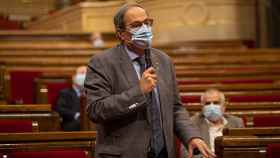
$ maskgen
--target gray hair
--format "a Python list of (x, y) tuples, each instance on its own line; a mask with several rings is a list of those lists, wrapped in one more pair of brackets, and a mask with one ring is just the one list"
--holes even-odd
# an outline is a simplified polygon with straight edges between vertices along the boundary
[(205, 96), (210, 95), (217, 93), (221, 96), (219, 97), (221, 102), (221, 105), (225, 105), (226, 100), (225, 97), (224, 93), (220, 91), (217, 89), (212, 88), (207, 90), (202, 94), (202, 95), (200, 99), (202, 105), (205, 101)]
[(125, 28), (125, 23), (124, 18), (125, 14), (130, 8), (137, 7), (144, 9), (142, 6), (136, 3), (127, 3), (129, 4), (125, 4), (119, 8), (119, 9), (116, 13), (114, 17), (114, 23), (116, 31), (117, 32), (121, 30), (124, 30)]

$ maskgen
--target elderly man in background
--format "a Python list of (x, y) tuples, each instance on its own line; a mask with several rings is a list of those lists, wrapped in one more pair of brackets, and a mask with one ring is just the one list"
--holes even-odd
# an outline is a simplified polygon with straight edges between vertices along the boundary
[[(203, 138), (214, 153), (215, 148), (214, 143), (215, 138), (219, 136), (222, 136), (222, 132), (224, 128), (240, 128), (244, 127), (244, 124), (242, 119), (233, 115), (225, 114), (226, 106), (226, 102), (225, 95), (220, 91), (216, 89), (209, 89), (205, 91), (205, 92), (201, 97), (201, 99), (202, 111), (191, 118), (194, 124), (198, 126)], [(183, 157), (187, 157), (188, 154), (186, 150), (182, 146)], [(202, 157), (198, 155), (197, 157)]]

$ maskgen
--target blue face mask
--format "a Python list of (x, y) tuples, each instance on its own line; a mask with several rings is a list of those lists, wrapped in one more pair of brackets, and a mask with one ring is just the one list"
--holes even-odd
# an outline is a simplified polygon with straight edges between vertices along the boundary
[(151, 45), (153, 36), (151, 26), (149, 26), (145, 24), (144, 24), (140, 27), (139, 27), (132, 29), (129, 31), (132, 35), (131, 39), (133, 43), (137, 45), (139, 47), (143, 47), (141, 48), (145, 47), (143, 48), (150, 47)]
[(216, 122), (214, 121), (217, 121), (222, 118), (223, 114), (222, 109), (221, 111), (221, 107), (220, 105), (210, 104), (211, 105), (207, 105), (203, 107), (203, 114), (208, 120)]
[(85, 86), (84, 85), (84, 83), (86, 76), (86, 74), (76, 74), (74, 78), (74, 83), (81, 87)]

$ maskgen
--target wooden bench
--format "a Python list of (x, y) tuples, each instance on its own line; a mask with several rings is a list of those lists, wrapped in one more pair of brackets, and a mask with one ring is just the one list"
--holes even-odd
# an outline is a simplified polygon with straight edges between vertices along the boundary
[[(224, 91), (224, 93), (227, 98), (229, 102), (276, 102), (280, 101), (280, 95), (279, 97), (280, 91), (278, 90), (253, 90), (249, 91), (245, 90), (239, 91), (241, 90), (238, 90), (234, 91)], [(183, 103), (199, 103), (201, 95), (205, 92), (201, 91), (198, 91), (200, 92), (182, 92), (180, 93), (181, 99)]]
[[(37, 105), (38, 104), (52, 104), (53, 108), (55, 105), (56, 98), (62, 88), (71, 87), (72, 81), (72, 76), (74, 73), (75, 72), (69, 73), (65, 72), (60, 74), (54, 73), (45, 73), (43, 74), (39, 77), (35, 79), (35, 84), (36, 90), (35, 96)], [(50, 88), (54, 87), (53, 88), (53, 89)]]
[(166, 52), (173, 51), (183, 51), (183, 50), (187, 51), (191, 50), (210, 49), (217, 49), (215, 48), (224, 49), (245, 49), (248, 47), (246, 43), (248, 43), (248, 41), (236, 40), (207, 40), (203, 41), (188, 41), (172, 43), (164, 44), (155, 44), (154, 47), (158, 49), (162, 50)]
[(0, 38), (2, 39), (0, 42), (0, 48), (32, 48), (43, 49), (49, 46), (49, 45), (53, 45), (53, 48), (66, 48), (70, 46), (73, 47), (87, 47), (91, 46), (91, 40), (90, 42), (91, 32), (60, 31), (48, 30), (50, 31), (43, 30), (45, 31), (0, 31)]
[(280, 143), (280, 137), (278, 136), (268, 137), (248, 136), (224, 136), (220, 137), (215, 138), (215, 153), (217, 157), (218, 158), (245, 158), (243, 157), (250, 158), (266, 158), (266, 153), (267, 147), (269, 144)]
[(253, 127), (249, 128), (248, 127), (246, 128), (227, 128), (223, 129), (223, 136), (256, 136), (267, 137), (276, 136), (280, 136), (280, 127), (261, 127), (255, 128), (257, 127), (251, 128)]
[(18, 119), (0, 119), (0, 133), (14, 133), (31, 132), (39, 132), (39, 127), (37, 121)]
[(223, 83), (219, 83), (217, 84), (193, 84), (187, 85), (189, 84), (183, 85), (179, 85), (180, 92), (203, 92), (208, 89), (211, 88), (215, 88), (220, 90), (224, 92), (229, 91), (233, 91), (231, 92), (238, 91), (258, 91), (269, 90), (274, 91), (280, 90), (280, 83), (241, 83), (231, 84)]
[[(32, 44), (30, 41), (21, 43), (17, 41), (15, 45), (15, 37), (12, 38), (12, 44), (6, 44), (0, 45), (0, 61), (7, 63), (8, 69), (17, 70), (30, 70), (34, 69), (47, 70), (54, 70), (64, 68), (72, 69), (80, 65), (87, 64), (91, 56), (102, 51), (107, 48), (94, 49), (88, 42), (83, 39), (88, 35), (69, 33), (63, 33), (55, 35), (54, 33), (45, 33), (45, 35), (37, 36), (41, 39)], [(206, 68), (208, 69), (212, 67), (219, 68), (226, 68), (240, 66), (240, 65), (245, 66), (251, 65), (252, 66), (262, 66), (263, 64), (270, 65), (279, 65), (279, 50), (275, 49), (216, 49), (192, 50), (194, 51), (186, 50), (174, 50), (170, 49), (165, 52), (174, 60), (176, 67), (182, 70), (187, 68), (191, 70), (200, 68), (200, 70)], [(80, 38), (85, 43), (76, 44)], [(60, 38), (66, 38), (66, 41), (59, 42)], [(22, 35), (18, 38), (23, 38), (24, 34)], [(58, 37), (58, 41), (54, 39)], [(5, 42), (9, 43), (9, 39)], [(30, 35), (31, 37), (36, 35)], [(37, 38), (33, 38), (33, 40)]]
[(0, 105), (0, 119), (23, 119), (32, 120), (37, 122), (39, 127), (39, 131), (57, 131), (61, 129), (60, 126), (59, 116), (56, 112), (52, 111), (51, 106), (48, 104), (38, 104), (34, 105)]
[(177, 51), (179, 50), (167, 52), (168, 55), (172, 58), (175, 65), (180, 65), (187, 67), (192, 67), (200, 65), (200, 67), (203, 66), (207, 66), (211, 67), (213, 65), (225, 65), (222, 67), (230, 67), (238, 65), (257, 64), (266, 64), (264, 63), (276, 64), (280, 57), (278, 49), (208, 49), (204, 50), (200, 50), (188, 51), (189, 50)]
[(96, 131), (84, 131), (82, 132), (49, 132), (27, 133), (0, 133), (0, 152), (4, 155), (15, 152), (22, 151), (43, 151), (64, 150), (75, 150), (77, 149), (82, 150), (88, 153), (88, 158), (94, 158), (94, 152), (96, 135)]
[(0, 63), (0, 104), (4, 104), (6, 101), (6, 88), (5, 79), (6, 67), (4, 63)]

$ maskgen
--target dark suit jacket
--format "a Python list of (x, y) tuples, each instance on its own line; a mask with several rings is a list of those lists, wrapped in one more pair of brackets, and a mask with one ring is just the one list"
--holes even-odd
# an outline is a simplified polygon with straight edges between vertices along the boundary
[[(89, 63), (85, 85), (87, 95), (88, 115), (91, 120), (97, 124), (97, 138), (95, 154), (95, 158), (105, 158), (113, 155), (117, 157), (128, 158), (146, 158), (147, 154), (148, 146), (151, 135), (150, 117), (145, 114), (146, 104), (146, 98), (141, 91), (139, 85), (139, 79), (131, 61), (122, 44), (99, 54), (93, 56)], [(152, 63), (156, 64), (159, 68), (156, 72), (158, 76), (158, 84), (161, 107), (163, 127), (169, 158), (173, 158), (175, 154), (174, 137), (174, 132), (186, 145), (190, 139), (194, 137), (200, 137), (198, 130), (191, 122), (187, 113), (181, 103), (177, 88), (174, 67), (169, 57), (161, 51), (155, 49), (151, 49), (151, 55)], [(144, 114), (146, 117), (139, 117)]]
[(62, 119), (62, 126), (65, 131), (75, 131), (80, 130), (80, 120), (75, 120), (74, 117), (77, 112), (80, 112), (80, 99), (77, 95), (76, 91), (72, 88), (66, 88), (68, 89), (63, 89), (59, 94), (56, 106), (56, 110), (59, 114)]

